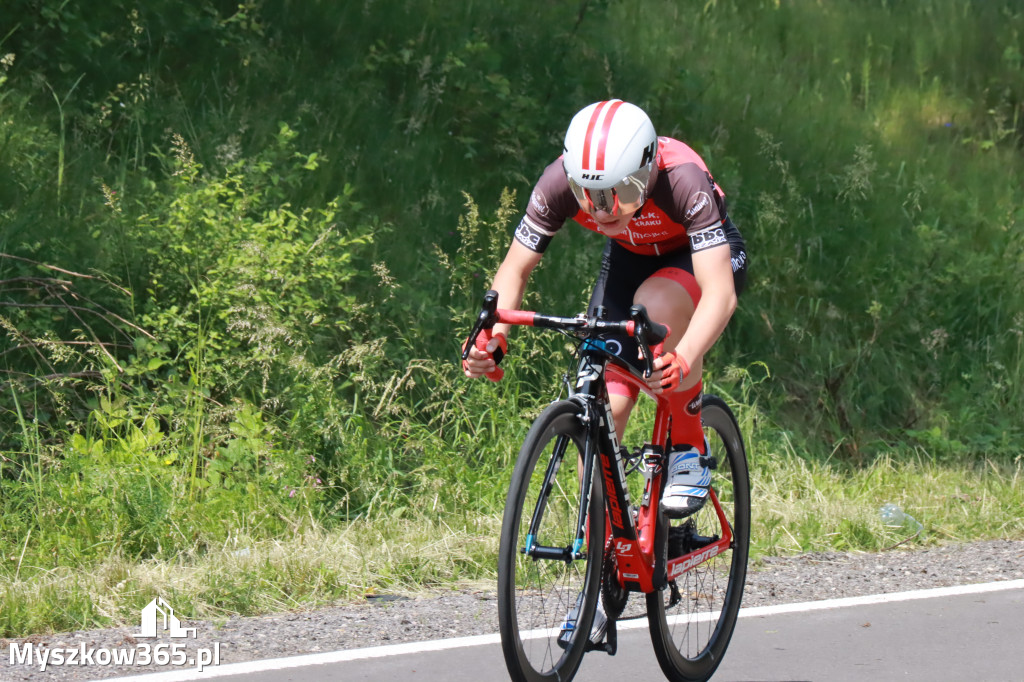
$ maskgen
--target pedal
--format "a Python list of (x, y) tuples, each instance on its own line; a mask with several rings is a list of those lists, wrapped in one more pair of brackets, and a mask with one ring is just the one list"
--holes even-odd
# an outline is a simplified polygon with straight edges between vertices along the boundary
[(643, 458), (644, 467), (643, 474), (646, 481), (641, 501), (641, 506), (645, 508), (649, 507), (651, 498), (653, 485), (657, 476), (662, 472), (664, 464), (664, 452), (663, 448), (650, 444), (646, 444), (637, 452), (637, 456)]
[(675, 580), (669, 582), (670, 594), (669, 602), (666, 606), (666, 610), (670, 609), (677, 605), (682, 600), (682, 596), (679, 590)]
[(610, 618), (608, 621), (606, 633), (606, 638), (604, 644), (604, 650), (608, 655), (613, 656), (617, 653), (617, 634), (616, 619)]
[(595, 643), (588, 639), (584, 652), (598, 651), (602, 651), (613, 657), (617, 652), (617, 632), (615, 619), (609, 619), (605, 635), (605, 639), (601, 642)]
[(646, 470), (653, 476), (661, 472), (664, 462), (664, 448), (651, 444), (645, 444), (640, 454), (643, 456)]

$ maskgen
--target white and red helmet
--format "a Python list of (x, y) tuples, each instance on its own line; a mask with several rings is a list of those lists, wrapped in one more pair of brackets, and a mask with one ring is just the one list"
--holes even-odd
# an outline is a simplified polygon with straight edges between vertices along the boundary
[(640, 208), (646, 200), (656, 160), (658, 144), (654, 126), (644, 111), (635, 105), (619, 100), (610, 100), (591, 104), (580, 111), (573, 117), (566, 134), (564, 144), (563, 165), (574, 195), (584, 210), (591, 212), (599, 209), (617, 215), (631, 214)]

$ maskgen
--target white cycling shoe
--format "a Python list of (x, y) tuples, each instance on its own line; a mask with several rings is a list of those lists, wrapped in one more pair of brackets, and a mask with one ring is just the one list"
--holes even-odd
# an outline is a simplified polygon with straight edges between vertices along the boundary
[[(569, 611), (563, 624), (557, 642), (562, 649), (567, 649), (576, 627), (580, 607), (581, 609), (583, 596), (581, 592), (575, 606)], [(600, 598), (597, 605), (589, 639), (592, 644), (599, 644), (604, 637), (607, 627), (607, 617), (603, 605), (603, 598)]]
[(694, 446), (684, 446), (680, 449), (675, 450), (669, 455), (668, 478), (661, 501), (661, 509), (669, 518), (680, 519), (691, 515), (702, 508), (708, 496), (708, 489), (711, 483), (711, 476), (709, 468), (702, 460), (703, 455)]

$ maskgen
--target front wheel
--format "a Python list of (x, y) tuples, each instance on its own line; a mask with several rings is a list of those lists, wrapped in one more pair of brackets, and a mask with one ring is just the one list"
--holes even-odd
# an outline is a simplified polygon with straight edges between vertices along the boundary
[[(589, 486), (582, 484), (582, 464), (588, 454), (586, 428), (580, 419), (581, 405), (568, 400), (550, 404), (533, 423), (519, 454), (507, 496), (500, 542), (498, 574), (498, 613), (503, 653), (512, 680), (531, 682), (570, 680), (580, 665), (586, 646), (599, 597), (605, 528), (604, 495), (595, 472)], [(590, 490), (586, 504), (588, 519), (582, 547), (575, 548), (580, 523), (581, 491)]]
[[(732, 541), (728, 548), (670, 581), (668, 587), (647, 595), (648, 616), (653, 645), (660, 665), (666, 677), (674, 682), (692, 682), (708, 680), (720, 664), (735, 627), (744, 587), (748, 556), (750, 525), (750, 491), (746, 455), (737, 422), (727, 405), (716, 396), (705, 396), (702, 405), (704, 432), (718, 467), (712, 471), (712, 485), (732, 534)], [(725, 535), (716, 509), (709, 500), (702, 509), (689, 518), (674, 523), (668, 534), (669, 559), (696, 550)]]

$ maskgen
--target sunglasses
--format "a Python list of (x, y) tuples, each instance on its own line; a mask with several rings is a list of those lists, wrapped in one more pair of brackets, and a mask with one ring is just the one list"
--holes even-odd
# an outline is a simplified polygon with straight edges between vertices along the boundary
[(640, 209), (646, 200), (647, 185), (651, 175), (651, 166), (649, 165), (634, 172), (612, 187), (603, 189), (592, 189), (583, 187), (567, 174), (569, 185), (576, 199), (583, 210), (591, 214), (599, 210), (617, 216), (631, 214)]

